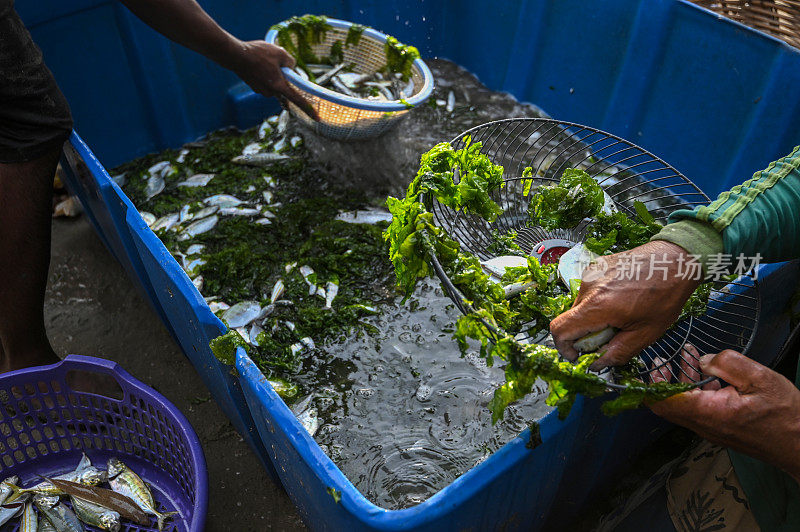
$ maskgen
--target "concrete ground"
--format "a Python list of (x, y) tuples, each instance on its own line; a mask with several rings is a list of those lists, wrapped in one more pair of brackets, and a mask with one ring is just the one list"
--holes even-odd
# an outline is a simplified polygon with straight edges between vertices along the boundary
[(102, 244), (84, 215), (74, 219), (56, 219), (53, 223), (52, 257), (45, 307), (45, 317), (48, 333), (57, 354), (84, 354), (116, 361), (135, 377), (159, 391), (186, 415), (201, 440), (208, 467), (209, 485), (207, 531), (299, 530), (304, 528), (291, 501), (282, 488), (269, 477), (257, 458), (213, 401), (203, 383), (148, 303), (141, 297), (124, 271)]

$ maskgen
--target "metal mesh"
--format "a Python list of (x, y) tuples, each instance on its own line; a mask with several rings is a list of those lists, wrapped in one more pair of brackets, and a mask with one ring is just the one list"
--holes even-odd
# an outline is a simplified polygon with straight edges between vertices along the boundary
[[(394, 126), (408, 113), (409, 109), (397, 110), (373, 110), (361, 109), (331, 100), (309, 92), (301, 85), (292, 83), (306, 101), (316, 110), (320, 118), (318, 122), (311, 119), (290, 101), (288, 106), (293, 115), (304, 124), (319, 134), (338, 140), (360, 140), (379, 136)], [(384, 67), (386, 63), (384, 43), (364, 32), (361, 37), (358, 44), (343, 47), (344, 63), (353, 65), (353, 72), (361, 74), (372, 74)], [(318, 57), (328, 57), (332, 45), (338, 41), (344, 42), (350, 25), (343, 27), (335, 26), (327, 32), (321, 43), (312, 46), (313, 53)], [(414, 84), (414, 92), (410, 97), (419, 93), (427, 82), (424, 72), (414, 63), (411, 70), (411, 79)], [(380, 102), (364, 100), (373, 106), (380, 107)], [(321, 91), (334, 93), (320, 87)]]
[[(584, 221), (571, 230), (546, 230), (538, 226), (528, 227), (528, 205), (537, 187), (558, 182), (566, 168), (581, 168), (594, 177), (623, 213), (635, 218), (634, 202), (641, 201), (659, 222), (665, 223), (670, 213), (677, 209), (707, 204), (710, 200), (700, 189), (669, 164), (647, 151), (623, 139), (587, 126), (547, 119), (534, 118), (503, 120), (482, 125), (461, 134), (451, 142), (454, 149), (464, 148), (466, 137), (482, 144), (481, 151), (495, 163), (504, 166), (504, 187), (493, 193), (493, 198), (505, 211), (491, 224), (479, 216), (456, 211), (428, 197), (426, 203), (437, 224), (445, 229), (464, 249), (484, 260), (494, 256), (488, 249), (493, 242), (492, 230), (517, 232), (516, 243), (529, 255), (536, 244), (548, 239), (561, 239), (582, 243), (590, 221)], [(760, 308), (757, 283), (752, 277), (743, 277), (731, 283), (714, 283), (706, 315), (676, 323), (660, 339), (640, 354), (642, 379), (649, 380), (651, 371), (661, 371), (665, 377), (685, 375), (693, 381), (703, 380), (704, 376), (688, 375), (681, 361), (693, 362), (694, 357), (682, 347), (688, 342), (693, 344), (701, 354), (718, 352), (729, 347), (743, 352), (748, 349), (754, 336)], [(463, 312), (469, 311), (461, 295), (440, 267), (434, 267), (448, 294)], [(523, 195), (523, 171), (527, 166), (533, 169), (534, 182), (531, 192), (527, 197)], [(541, 337), (532, 338), (524, 332), (516, 337), (521, 341), (543, 341)]]

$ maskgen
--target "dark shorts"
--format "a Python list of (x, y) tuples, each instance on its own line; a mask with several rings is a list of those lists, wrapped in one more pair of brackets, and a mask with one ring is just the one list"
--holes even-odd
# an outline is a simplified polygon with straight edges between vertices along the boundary
[(15, 163), (33, 160), (62, 145), (69, 135), (72, 128), (72, 118), (66, 99), (59, 89), (49, 69), (45, 66), (40, 49), (36, 46), (15, 10), (13, 0), (0, 0), (0, 163)]

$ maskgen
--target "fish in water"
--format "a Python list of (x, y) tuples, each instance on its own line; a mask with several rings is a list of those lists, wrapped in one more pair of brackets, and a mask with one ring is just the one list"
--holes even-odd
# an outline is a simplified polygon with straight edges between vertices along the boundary
[(219, 208), (229, 208), (238, 206), (245, 203), (244, 201), (239, 199), (234, 196), (227, 194), (218, 194), (204, 199), (203, 202), (207, 205), (211, 206), (215, 206)]
[(171, 213), (160, 218), (150, 227), (154, 232), (161, 230), (168, 230), (172, 228), (178, 224), (180, 220), (180, 213)]
[(164, 178), (160, 175), (153, 175), (149, 177), (144, 191), (147, 201), (153, 197), (163, 191), (165, 187), (165, 183)]
[(190, 224), (181, 234), (178, 238), (180, 240), (187, 240), (193, 237), (211, 230), (218, 224), (218, 216), (214, 215), (209, 217), (198, 220)]
[(453, 111), (455, 106), (456, 101), (455, 99), (455, 95), (453, 91), (449, 91), (447, 99), (446, 110), (448, 113)]
[(243, 301), (234, 305), (225, 311), (222, 318), (228, 325), (228, 327), (233, 328), (244, 327), (259, 317), (261, 313), (262, 309), (260, 305), (257, 301)]
[(115, 511), (77, 497), (71, 497), (71, 501), (73, 509), (78, 518), (85, 523), (103, 530), (114, 532), (118, 532), (121, 527), (121, 517), (119, 513)]
[(271, 292), (270, 299), (271, 303), (273, 303), (283, 295), (285, 288), (283, 281), (280, 279), (278, 279), (273, 287)]
[(283, 134), (286, 130), (288, 126), (290, 118), (289, 111), (283, 110), (280, 114), (278, 118), (277, 127), (277, 134)]
[[(138, 505), (138, 503), (126, 495), (122, 494), (115, 490), (111, 490), (94, 486), (86, 486), (77, 483), (61, 480), (49, 479), (64, 492), (71, 497), (76, 497), (110, 510), (117, 512), (120, 516), (133, 521), (139, 524), (149, 524), (149, 520), (145, 512)], [(111, 460), (109, 460), (109, 472), (111, 469)]]
[(392, 217), (391, 213), (383, 209), (375, 208), (371, 208), (367, 209), (345, 212), (341, 212), (337, 214), (336, 219), (345, 222), (357, 224), (368, 224), (372, 225), (383, 222), (391, 223)]
[(338, 293), (338, 284), (332, 281), (328, 281), (325, 288), (325, 308), (331, 308), (333, 301)]
[(261, 214), (261, 210), (257, 208), (230, 207), (228, 208), (222, 208), (218, 211), (220, 215), (229, 216), (255, 216)]
[(272, 128), (269, 123), (266, 119), (259, 127), (257, 131), (258, 139), (263, 140), (272, 133)]
[(83, 527), (74, 512), (64, 505), (59, 502), (58, 496), (48, 496), (38, 495), (34, 497), (34, 503), (41, 514), (60, 532), (83, 532)]
[(243, 155), (237, 156), (232, 159), (233, 163), (252, 166), (266, 166), (290, 158), (289, 156), (274, 152), (268, 152), (266, 153), (260, 153), (248, 155)]
[(148, 227), (152, 227), (153, 224), (157, 221), (157, 217), (153, 214), (152, 213), (141, 211), (140, 215)]
[(207, 185), (215, 176), (215, 174), (196, 174), (177, 184), (178, 187), (203, 187)]
[(309, 435), (313, 437), (319, 428), (319, 420), (317, 408), (310, 404), (314, 396), (309, 396), (298, 403), (293, 409), (294, 412), (298, 421), (309, 434)]
[(154, 499), (150, 491), (141, 478), (117, 458), (113, 457), (108, 462), (109, 478), (109, 482), (114, 490), (136, 502), (143, 511), (156, 517), (158, 522), (158, 529), (162, 531), (165, 520), (178, 513), (176, 512), (159, 512), (156, 508)]
[(261, 143), (257, 142), (253, 142), (245, 146), (242, 151), (242, 155), (250, 155), (261, 152), (263, 148)]

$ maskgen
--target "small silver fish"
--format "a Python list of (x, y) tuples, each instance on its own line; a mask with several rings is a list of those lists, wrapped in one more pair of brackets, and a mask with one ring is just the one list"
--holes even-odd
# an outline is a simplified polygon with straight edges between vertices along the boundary
[(270, 297), (270, 302), (273, 303), (283, 295), (285, 288), (283, 281), (280, 279), (278, 279), (272, 289)]
[(211, 230), (216, 226), (219, 220), (218, 216), (212, 214), (212, 216), (197, 220), (189, 225), (181, 234), (178, 238), (180, 240), (187, 240), (193, 237)]
[(187, 248), (186, 253), (187, 256), (198, 255), (202, 253), (205, 249), (205, 245), (203, 244), (192, 244)]
[(281, 153), (282, 152), (288, 148), (288, 143), (285, 137), (284, 137), (280, 139), (273, 145), (273, 152), (277, 153)]
[(157, 220), (156, 216), (153, 214), (148, 212), (140, 211), (140, 215), (148, 227), (151, 227)]
[(49, 520), (46, 516), (40, 514), (38, 521), (38, 527), (37, 532), (58, 532), (58, 531)]
[(305, 337), (300, 339), (300, 342), (307, 347), (307, 348), (312, 350), (316, 348), (315, 343), (311, 337)]
[(225, 311), (222, 318), (228, 325), (228, 327), (233, 328), (244, 327), (259, 317), (262, 310), (261, 305), (256, 301), (243, 301), (234, 305)]
[(266, 190), (262, 192), (262, 196), (264, 200), (269, 205), (272, 201), (274, 196), (272, 192), (268, 190)]
[(290, 144), (292, 147), (296, 147), (302, 144), (304, 142), (303, 141), (302, 137), (298, 136), (294, 136), (289, 140)]
[(160, 512), (156, 510), (155, 502), (151, 493), (147, 486), (140, 477), (117, 458), (111, 457), (108, 462), (109, 482), (113, 490), (132, 499), (143, 511), (156, 517), (158, 521), (158, 529), (162, 531), (165, 520), (177, 514), (177, 512)]
[(453, 111), (455, 106), (456, 101), (455, 99), (455, 95), (453, 91), (449, 91), (447, 99), (446, 110), (448, 113)]
[(256, 220), (255, 221), (256, 224), (263, 225), (269, 225), (273, 222), (269, 219), (271, 218), (264, 217)]
[(319, 427), (318, 410), (310, 404), (314, 396), (309, 396), (297, 404), (293, 409), (294, 412), (298, 421), (309, 434), (313, 437)]
[(34, 497), (34, 503), (39, 511), (46, 517), (59, 532), (83, 532), (83, 527), (80, 521), (74, 513), (67, 507), (59, 502), (59, 498), (56, 496), (49, 497), (38, 495)]
[(203, 286), (204, 282), (202, 275), (199, 275), (192, 279), (192, 282), (195, 287), (198, 291), (198, 292), (202, 291)]
[(165, 231), (170, 229), (178, 224), (180, 220), (180, 213), (172, 213), (161, 217), (150, 227), (154, 231), (165, 230)]
[(5, 504), (0, 507), (0, 527), (12, 519), (20, 515), (24, 510), (24, 509), (28, 495), (26, 495), (14, 502)]
[(231, 306), (224, 302), (217, 302), (213, 301), (208, 303), (209, 308), (211, 312), (215, 314), (219, 311), (224, 311), (229, 309)]
[(242, 151), (242, 155), (250, 155), (258, 153), (262, 151), (263, 147), (261, 143), (255, 142), (249, 144), (244, 147)]
[(203, 187), (207, 185), (215, 176), (215, 174), (196, 174), (177, 184), (178, 187)]
[(259, 346), (258, 336), (265, 330), (261, 326), (256, 323), (253, 323), (250, 328), (248, 335), (248, 339), (250, 344), (255, 346)]
[(38, 517), (35, 509), (32, 503), (29, 501), (24, 504), (22, 516), (20, 522), (19, 532), (37, 532), (38, 526)]
[(266, 184), (271, 187), (275, 188), (276, 183), (273, 177), (268, 175), (264, 175), (263, 178)]
[(77, 497), (70, 497), (71, 503), (77, 517), (86, 524), (105, 530), (112, 532), (118, 532), (121, 527), (121, 518), (118, 512), (111, 510)]
[(331, 281), (327, 281), (326, 288), (325, 307), (330, 309), (333, 301), (338, 293), (339, 285)]
[(185, 161), (186, 156), (190, 153), (188, 149), (182, 149), (179, 153), (178, 157), (176, 158), (176, 162), (179, 163), (184, 163)]
[(232, 207), (227, 208), (222, 208), (218, 211), (220, 215), (229, 216), (255, 216), (261, 214), (260, 209), (254, 208)]
[(265, 120), (259, 127), (257, 131), (258, 138), (261, 140), (267, 139), (266, 138), (271, 135), (272, 129), (268, 121)]
[(277, 126), (279, 118), (279, 116), (277, 115), (272, 115), (266, 119), (266, 121), (269, 125), (273, 127)]
[(12, 485), (17, 485), (19, 482), (19, 477), (15, 475), (7, 478), (3, 480), (0, 484), (0, 505), (4, 503), (9, 496), (11, 495), (12, 491)]
[(277, 134), (283, 134), (286, 130), (288, 126), (290, 118), (289, 111), (283, 110), (280, 114), (278, 119), (277, 128)]
[(334, 76), (340, 72), (344, 67), (346, 63), (340, 63), (329, 70), (320, 76), (316, 80), (316, 84), (321, 86), (327, 83)]
[(334, 219), (350, 223), (359, 224), (368, 224), (373, 225), (382, 222), (392, 222), (392, 215), (387, 210), (376, 208), (368, 208), (368, 209), (345, 212), (340, 212)]
[(290, 158), (289, 156), (274, 152), (268, 152), (266, 153), (260, 153), (248, 155), (243, 155), (237, 156), (232, 159), (232, 162), (238, 164), (254, 166), (266, 166)]
[(346, 95), (351, 97), (358, 98), (358, 94), (351, 90), (341, 81), (340, 81), (338, 77), (333, 77), (331, 82), (336, 90)]
[(220, 207), (216, 205), (212, 205), (214, 206), (205, 207), (195, 212), (193, 218), (198, 220), (209, 216), (216, 213)]
[(146, 200), (149, 200), (164, 190), (165, 186), (164, 178), (160, 175), (153, 175), (148, 178), (147, 184), (145, 188), (145, 192)]
[(156, 175), (162, 175), (167, 172), (170, 166), (170, 161), (162, 161), (155, 164), (148, 168), (148, 172), (151, 176)]
[(206, 205), (219, 207), (220, 208), (226, 208), (235, 207), (245, 203), (244, 201), (239, 199), (234, 196), (226, 194), (216, 194), (218, 195), (211, 196), (203, 200)]

